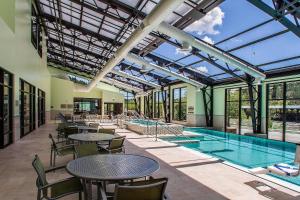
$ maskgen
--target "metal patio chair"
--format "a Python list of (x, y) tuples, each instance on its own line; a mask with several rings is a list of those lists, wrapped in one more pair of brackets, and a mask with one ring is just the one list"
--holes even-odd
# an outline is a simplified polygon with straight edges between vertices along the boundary
[(55, 170), (62, 169), (66, 167), (64, 166), (58, 167), (47, 170), (46, 171), (42, 163), (37, 155), (36, 154), (32, 162), (32, 165), (36, 172), (38, 177), (37, 176), (36, 184), (38, 189), (37, 196), (37, 200), (47, 199), (48, 200), (55, 200), (63, 197), (69, 195), (78, 193), (79, 197), (79, 200), (83, 199), (82, 198), (82, 197), (83, 188), (79, 178), (73, 177), (72, 177), (65, 179), (57, 181), (58, 182), (48, 183), (48, 182), (46, 178), (46, 174)]
[(53, 137), (52, 134), (49, 134), (49, 137), (52, 143), (51, 145), (50, 162), (50, 166), (55, 166), (56, 162), (56, 157), (59, 156), (73, 155), (73, 158), (75, 158), (74, 144), (67, 144), (65, 143), (67, 142), (63, 141), (56, 142)]

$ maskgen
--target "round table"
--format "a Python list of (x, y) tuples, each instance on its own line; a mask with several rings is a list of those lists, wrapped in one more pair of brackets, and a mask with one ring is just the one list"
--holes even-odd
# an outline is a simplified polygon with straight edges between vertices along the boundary
[(94, 142), (105, 141), (109, 141), (117, 137), (117, 136), (111, 134), (97, 133), (81, 133), (79, 134), (72, 134), (68, 136), (69, 139), (78, 141), (83, 142)]
[[(71, 161), (67, 164), (66, 169), (72, 176), (78, 177), (87, 181), (111, 181), (128, 180), (140, 178), (148, 176), (154, 173), (159, 169), (159, 163), (152, 159), (144, 156), (128, 154), (110, 154), (106, 155), (96, 155), (88, 156), (76, 159)], [(88, 198), (91, 199), (90, 194), (88, 194)]]

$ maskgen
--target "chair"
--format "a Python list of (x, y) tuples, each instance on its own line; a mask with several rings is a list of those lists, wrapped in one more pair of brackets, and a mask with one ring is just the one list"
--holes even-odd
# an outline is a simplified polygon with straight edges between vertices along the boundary
[(67, 126), (69, 127), (65, 127), (64, 130), (64, 135), (65, 139), (68, 139), (68, 136), (72, 134), (76, 134), (80, 132), (79, 131), (78, 127), (74, 126)]
[(99, 154), (99, 152), (98, 147), (96, 143), (89, 143), (87, 144), (80, 144), (75, 146), (75, 151), (77, 159), (78, 158), (86, 156)]
[(99, 128), (98, 131), (98, 133), (110, 134), (114, 135), (115, 133), (115, 129), (100, 128)]
[(137, 200), (165, 200), (170, 199), (165, 195), (165, 191), (167, 184), (168, 180), (167, 178), (163, 178), (155, 179), (152, 178), (149, 180), (133, 182), (129, 184), (123, 185), (116, 184), (114, 193), (113, 198), (108, 197), (104, 190), (102, 186), (99, 186), (98, 190), (103, 200), (111, 199), (116, 200), (128, 200), (132, 199)]
[(99, 152), (103, 154), (108, 153), (123, 153), (121, 152), (125, 153), (124, 143), (125, 139), (125, 136), (121, 136), (123, 137), (119, 137), (112, 139), (107, 147), (103, 146), (99, 146), (100, 148)]
[(73, 159), (75, 156), (74, 145), (68, 144), (67, 145), (64, 141), (56, 142), (55, 141), (52, 135), (53, 134), (49, 134), (49, 138), (50, 138), (52, 143), (51, 145), (50, 162), (50, 166), (55, 166), (56, 160), (56, 156), (60, 156), (73, 155)]
[(99, 127), (99, 123), (89, 123), (90, 128), (91, 127), (98, 128)]
[(91, 123), (90, 122), (89, 127), (95, 128), (95, 130), (89, 130), (90, 133), (96, 133), (99, 131), (97, 130), (99, 126), (99, 123)]
[(38, 177), (37, 178), (36, 184), (38, 189), (37, 196), (37, 200), (47, 199), (50, 200), (55, 200), (63, 197), (69, 195), (78, 193), (79, 195), (79, 200), (83, 199), (82, 198), (82, 194), (83, 188), (81, 183), (79, 179), (75, 177), (73, 177), (65, 179), (52, 183), (48, 183), (46, 176), (47, 173), (56, 170), (65, 168), (65, 166), (64, 166), (53, 168), (49, 170), (45, 170), (43, 165), (38, 156), (36, 154), (35, 156), (32, 165), (36, 172)]
[(300, 144), (297, 144), (296, 146), (296, 150), (295, 155), (294, 162), (296, 166), (294, 166), (284, 163), (276, 164), (272, 166), (268, 166), (267, 168), (268, 172), (282, 176), (298, 177), (300, 174), (300, 165), (299, 167), (300, 161)]

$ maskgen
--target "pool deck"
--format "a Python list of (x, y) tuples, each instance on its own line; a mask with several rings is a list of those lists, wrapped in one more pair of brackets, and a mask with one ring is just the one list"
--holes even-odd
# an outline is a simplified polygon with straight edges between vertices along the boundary
[[(171, 200), (217, 200), (221, 199), (252, 200), (268, 199), (289, 200), (293, 200), (300, 199), (300, 193), (298, 193), (227, 165), (217, 159), (201, 153), (170, 143), (161, 140), (157, 141), (152, 138), (134, 133), (124, 129), (117, 129), (118, 135), (125, 135), (127, 139), (125, 144), (126, 148), (126, 153), (145, 155), (153, 158), (160, 162), (160, 170), (153, 176), (158, 177), (166, 176), (170, 179), (167, 188), (167, 192)], [(36, 188), (35, 183), (36, 175), (31, 165), (32, 158), (37, 152), (46, 166), (49, 166), (49, 152), (50, 142), (48, 138), (49, 133), (55, 134), (56, 125), (52, 124), (47, 124), (5, 149), (0, 150), (0, 200), (29, 200), (36, 199)], [(68, 176), (63, 172), (57, 171), (49, 176), (50, 182), (57, 179)], [(58, 158), (58, 165), (66, 163), (71, 157), (65, 158)], [(63, 199), (78, 199), (77, 195)]]

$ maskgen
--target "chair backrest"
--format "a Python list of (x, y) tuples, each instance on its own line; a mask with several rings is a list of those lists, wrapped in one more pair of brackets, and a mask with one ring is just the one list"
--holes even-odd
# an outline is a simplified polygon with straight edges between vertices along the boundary
[(71, 126), (69, 127), (65, 127), (64, 130), (64, 134), (67, 139), (68, 135), (75, 134), (77, 134), (79, 132), (78, 127), (75, 127)]
[(125, 138), (125, 136), (121, 136), (123, 137), (118, 137), (111, 140), (109, 144), (108, 149), (109, 151), (110, 149), (111, 153), (115, 153), (122, 152), (122, 149), (124, 144)]
[(97, 123), (90, 123), (89, 126), (92, 127), (98, 128), (99, 126), (99, 124)]
[(75, 146), (75, 150), (77, 158), (91, 155), (95, 155), (99, 153), (98, 148), (96, 143), (91, 143), (87, 144), (80, 144)]
[(134, 182), (130, 185), (116, 185), (115, 190), (114, 200), (126, 200), (130, 199), (139, 200), (162, 200), (164, 199), (164, 195), (167, 184), (168, 179), (166, 178), (161, 178), (159, 179), (155, 179), (143, 181)]
[(67, 122), (67, 120), (65, 116), (61, 113), (58, 113), (58, 115), (59, 119), (63, 122)]
[(114, 135), (115, 133), (115, 129), (101, 128), (99, 128), (98, 131), (98, 133), (112, 134)]
[(46, 175), (44, 167), (38, 156), (39, 155), (35, 155), (35, 156), (32, 162), (32, 165), (36, 172), (38, 176), (37, 181), (37, 186), (40, 187), (44, 186), (48, 184), (46, 177)]
[(55, 141), (52, 135), (53, 134), (49, 134), (49, 137), (52, 142), (52, 147), (55, 149), (57, 149), (57, 146)]

